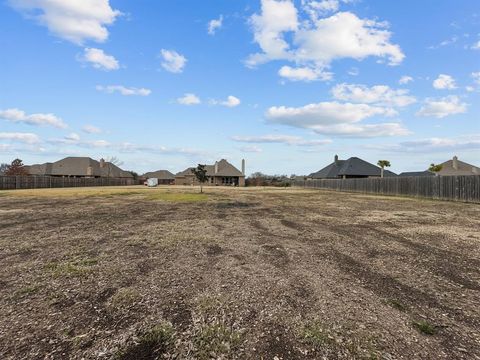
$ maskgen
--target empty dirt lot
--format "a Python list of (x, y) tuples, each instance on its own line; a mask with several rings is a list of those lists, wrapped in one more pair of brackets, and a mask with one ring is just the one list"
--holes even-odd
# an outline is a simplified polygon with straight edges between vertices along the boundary
[(194, 188), (156, 188), (127, 187), (0, 192), (0, 354), (2, 359), (146, 359), (163, 358), (190, 359), (399, 359), (480, 359), (480, 205), (368, 196), (312, 190), (206, 188), (206, 195), (199, 195)]

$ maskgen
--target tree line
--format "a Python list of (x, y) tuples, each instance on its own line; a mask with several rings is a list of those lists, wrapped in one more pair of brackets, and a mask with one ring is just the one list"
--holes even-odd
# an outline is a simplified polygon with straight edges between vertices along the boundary
[(28, 175), (28, 171), (26, 170), (22, 160), (17, 158), (13, 160), (10, 164), (4, 163), (0, 164), (0, 175), (10, 176), (23, 175)]

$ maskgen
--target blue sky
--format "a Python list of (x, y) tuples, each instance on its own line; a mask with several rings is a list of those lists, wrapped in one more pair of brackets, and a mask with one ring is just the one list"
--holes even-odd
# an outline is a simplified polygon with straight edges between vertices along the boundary
[(197, 163), (210, 163), (224, 157), (239, 167), (242, 157), (247, 160), (247, 172), (307, 174), (326, 166), (337, 153), (342, 158), (357, 156), (374, 163), (381, 159), (389, 159), (395, 172), (426, 169), (430, 163), (446, 161), (456, 154), (460, 160), (480, 165), (480, 4), (477, 0), (414, 1), (348, 0), (259, 1), (113, 0), (0, 0), (0, 162), (9, 162), (18, 156), (27, 164), (53, 161), (66, 156), (119, 157), (124, 168), (141, 172), (166, 169), (176, 172)]

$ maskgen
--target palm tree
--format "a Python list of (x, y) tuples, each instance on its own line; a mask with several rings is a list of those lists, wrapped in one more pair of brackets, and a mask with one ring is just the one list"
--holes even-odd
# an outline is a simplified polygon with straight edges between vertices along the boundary
[(390, 161), (386, 160), (379, 160), (377, 163), (377, 164), (381, 169), (381, 178), (385, 177), (384, 176), (384, 168), (386, 167), (390, 167), (391, 165)]

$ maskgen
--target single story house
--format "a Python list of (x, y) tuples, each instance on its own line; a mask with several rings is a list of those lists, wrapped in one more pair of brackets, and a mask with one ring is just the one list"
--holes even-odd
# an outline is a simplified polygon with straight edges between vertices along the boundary
[[(245, 160), (242, 160), (242, 171), (239, 170), (226, 160), (222, 159), (214, 164), (205, 166), (206, 172), (208, 179), (205, 185), (217, 186), (221, 185), (224, 186), (245, 186)], [(192, 167), (184, 170), (185, 171), (180, 172), (175, 175), (175, 185), (194, 185), (199, 183), (192, 171), (193, 167)]]
[(97, 161), (88, 157), (67, 157), (58, 161), (51, 163), (37, 164), (24, 167), (30, 175), (43, 176), (68, 177), (77, 177), (100, 178), (104, 177), (109, 178), (133, 178), (133, 175), (129, 172), (123, 170), (114, 164), (101, 159)]
[[(439, 176), (443, 176), (480, 175), (480, 168), (477, 167), (459, 160), (457, 156), (454, 156), (451, 160), (441, 163), (442, 169), (437, 173)], [(399, 175), (403, 177), (412, 176), (435, 176), (436, 174), (428, 170), (423, 171), (413, 172), (404, 172)]]
[[(316, 179), (360, 178), (381, 177), (381, 168), (357, 157), (352, 157), (346, 160), (339, 160), (338, 155), (335, 155), (334, 160), (331, 164), (316, 172), (310, 174), (307, 178)], [(384, 177), (388, 177), (397, 176), (394, 172), (384, 169)]]
[(145, 173), (142, 177), (143, 178), (148, 180), (150, 178), (157, 178), (158, 180), (158, 184), (169, 185), (173, 185), (175, 182), (175, 175), (169, 171), (167, 170), (157, 170), (157, 171)]
[(438, 175), (443, 176), (466, 175), (480, 175), (480, 168), (477, 167), (459, 160), (457, 156), (455, 156), (451, 159), (441, 164), (442, 168), (438, 173)]

